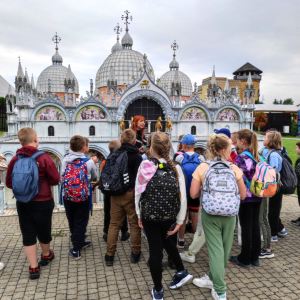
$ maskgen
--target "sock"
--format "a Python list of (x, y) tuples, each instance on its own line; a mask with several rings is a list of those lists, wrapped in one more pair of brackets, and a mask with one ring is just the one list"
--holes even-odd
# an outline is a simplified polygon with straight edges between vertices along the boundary
[(186, 240), (184, 239), (180, 239), (179, 237), (178, 241), (180, 242), (184, 242)]

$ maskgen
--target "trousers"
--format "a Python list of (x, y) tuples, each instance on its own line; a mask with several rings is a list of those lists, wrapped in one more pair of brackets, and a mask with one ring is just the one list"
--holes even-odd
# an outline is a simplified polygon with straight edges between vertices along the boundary
[(281, 221), (280, 216), (281, 209), (282, 205), (282, 197), (283, 197), (282, 193), (279, 193), (270, 198), (269, 203), (269, 214), (268, 219), (269, 217), (269, 222), (271, 229), (271, 235), (273, 236), (277, 236), (278, 232), (282, 231), (284, 227), (284, 226)]
[(268, 217), (269, 209), (269, 199), (267, 196), (265, 199), (264, 197), (260, 207), (259, 221), (260, 227), (262, 231), (264, 242), (264, 248), (266, 249), (270, 249), (271, 247), (271, 229), (269, 223)]

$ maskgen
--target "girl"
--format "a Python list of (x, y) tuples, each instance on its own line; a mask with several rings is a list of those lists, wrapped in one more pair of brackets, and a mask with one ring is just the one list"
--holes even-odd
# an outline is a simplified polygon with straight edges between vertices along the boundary
[[(202, 278), (193, 279), (194, 284), (199, 287), (210, 288), (212, 296), (215, 300), (220, 299), (226, 300), (226, 295), (225, 268), (230, 251), (232, 246), (234, 234), (233, 234), (236, 223), (236, 217), (231, 217), (208, 214), (203, 208), (201, 212), (203, 226), (205, 234), (207, 247), (209, 254), (209, 263), (210, 269), (209, 276), (205, 274)], [(231, 153), (231, 144), (230, 140), (226, 135), (213, 133), (210, 136), (208, 143), (209, 160), (212, 162), (216, 160), (219, 160), (231, 167), (234, 172), (236, 178), (241, 200), (245, 199), (246, 193), (245, 186), (242, 177), (243, 175), (240, 169), (236, 166), (227, 162), (228, 159)], [(200, 196), (204, 181), (206, 172), (209, 166), (207, 163), (202, 163), (197, 168), (193, 175), (193, 179), (190, 192), (191, 197), (195, 198)]]
[(244, 173), (243, 177), (246, 187), (247, 192), (245, 200), (240, 204), (239, 218), (242, 231), (242, 240), (241, 253), (237, 256), (230, 256), (230, 262), (243, 268), (249, 269), (251, 265), (258, 267), (260, 266), (259, 259), (261, 248), (261, 241), (259, 219), (260, 206), (262, 201), (262, 198), (253, 195), (250, 191), (247, 184), (251, 182), (255, 172), (256, 165), (260, 160), (258, 152), (258, 142), (256, 133), (248, 129), (243, 129), (238, 132), (237, 141), (237, 145), (241, 152), (241, 154), (236, 157), (235, 163)]
[(146, 122), (145, 118), (144, 117), (140, 115), (136, 115), (133, 119), (131, 127), (136, 133), (136, 147), (138, 147), (139, 151), (142, 155), (146, 151), (142, 149), (142, 147), (147, 145), (147, 139), (144, 133), (144, 129)]
[(184, 152), (182, 144), (182, 141), (181, 141), (184, 136), (185, 135), (181, 135), (180, 134), (179, 139), (177, 143), (177, 151), (174, 155), (173, 158), (174, 162), (175, 160), (178, 155), (182, 155)]
[[(269, 222), (271, 229), (271, 242), (278, 242), (278, 236), (283, 237), (287, 236), (287, 232), (284, 227), (281, 221), (280, 217), (280, 213), (282, 204), (282, 193), (277, 193), (277, 194), (270, 198), (269, 205)], [(277, 171), (280, 172), (282, 168), (282, 159), (281, 155), (276, 152), (281, 151), (282, 145), (281, 134), (276, 131), (269, 131), (264, 138), (263, 145), (267, 147), (263, 153), (264, 156), (272, 167), (276, 167)]]
[[(177, 270), (172, 282), (169, 284), (169, 288), (174, 289), (178, 288), (190, 281), (194, 277), (185, 270), (175, 244), (169, 236), (177, 232), (184, 220), (187, 206), (186, 199), (186, 192), (184, 176), (180, 166), (176, 166), (169, 156), (170, 144), (170, 138), (164, 133), (153, 133), (151, 141), (151, 146), (150, 150), (157, 160), (146, 160), (141, 163), (137, 176), (135, 190), (135, 194), (136, 212), (138, 216), (139, 226), (145, 230), (149, 246), (149, 250), (150, 254), (149, 263), (151, 273), (154, 284), (152, 291), (153, 299), (163, 299), (164, 290), (162, 284), (162, 250), (165, 249), (175, 265)], [(149, 190), (153, 185), (157, 187), (155, 180), (159, 175), (166, 180), (173, 180), (180, 189), (179, 196), (181, 193), (180, 209), (176, 218), (176, 212), (173, 205), (167, 203), (173, 203), (174, 196), (171, 194), (173, 198), (167, 196), (162, 200), (166, 202), (157, 209), (156, 205), (154, 209), (156, 214), (160, 213), (167, 216), (163, 217), (164, 221), (150, 220), (147, 216), (147, 209), (153, 207), (154, 195), (148, 199), (147, 194)], [(167, 214), (171, 211), (174, 211), (174, 219)]]

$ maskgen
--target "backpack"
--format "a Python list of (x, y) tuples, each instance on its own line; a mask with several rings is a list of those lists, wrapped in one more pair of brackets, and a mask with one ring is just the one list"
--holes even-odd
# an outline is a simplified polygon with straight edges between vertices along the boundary
[(62, 187), (61, 188), (64, 192), (64, 199), (74, 202), (79, 202), (88, 200), (92, 196), (91, 191), (91, 185), (88, 180), (88, 175), (87, 166), (86, 162), (90, 159), (86, 158), (79, 158), (67, 164), (63, 177)]
[(293, 165), (292, 161), (289, 157), (285, 147), (283, 145), (282, 152), (281, 150), (282, 156), (286, 159), (287, 159), (288, 162), (292, 165)]
[(297, 177), (294, 169), (292, 165), (286, 157), (286, 155), (284, 155), (279, 151), (278, 151), (274, 149), (272, 150), (271, 150), (268, 157), (270, 157), (271, 153), (275, 151), (277, 153), (282, 157), (282, 168), (280, 172), (280, 183), (281, 181), (280, 192), (283, 194), (292, 194), (295, 192), (297, 185)]
[(154, 158), (149, 160), (152, 161), (156, 164), (158, 164), (158, 168), (156, 172), (148, 183), (145, 190), (141, 196), (140, 204), (142, 216), (145, 220), (158, 222), (162, 221), (175, 220), (180, 210), (180, 199), (179, 188), (177, 179), (176, 174), (172, 167), (166, 163), (161, 163), (156, 159)]
[(259, 197), (271, 197), (275, 195), (277, 191), (277, 180), (276, 170), (268, 164), (264, 158), (260, 156), (261, 160), (258, 164), (251, 153), (245, 150), (242, 154), (244, 154), (251, 158), (256, 164), (255, 174), (254, 175), (251, 182), (245, 176), (247, 185), (251, 193)]
[(185, 175), (186, 179), (186, 189), (187, 195), (190, 195), (190, 189), (193, 176), (192, 176), (195, 170), (201, 163), (198, 157), (199, 157), (199, 154), (197, 153), (192, 154), (194, 155), (189, 156), (188, 154), (184, 153), (183, 155), (184, 157), (181, 163), (181, 166)]
[(29, 157), (23, 156), (19, 154), (17, 155), (18, 159), (14, 165), (13, 171), (11, 175), (12, 183), (12, 187), (15, 199), (20, 202), (27, 203), (33, 199), (37, 195), (41, 188), (45, 180), (44, 178), (40, 185), (38, 185), (39, 177), (38, 162), (37, 164), (36, 159), (41, 155), (46, 153), (42, 151), (38, 151)]
[(201, 195), (202, 206), (206, 213), (213, 215), (232, 217), (237, 215), (239, 211), (240, 201), (240, 195), (235, 174), (232, 168), (230, 167), (231, 163), (223, 161), (207, 161), (209, 162), (204, 162), (210, 165), (209, 166), (206, 172), (202, 190)]
[(116, 149), (107, 157), (105, 165), (102, 171), (99, 184), (99, 188), (103, 194), (112, 196), (116, 196), (121, 195), (128, 191), (129, 187), (128, 161), (127, 151), (123, 151)]

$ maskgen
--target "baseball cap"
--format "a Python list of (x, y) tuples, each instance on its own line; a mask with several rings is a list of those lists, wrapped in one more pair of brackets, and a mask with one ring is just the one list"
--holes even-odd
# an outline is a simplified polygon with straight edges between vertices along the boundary
[(225, 128), (220, 128), (222, 129), (217, 130), (219, 129), (214, 129), (214, 132), (217, 134), (224, 134), (230, 138), (231, 138), (231, 133), (229, 129)]
[(186, 135), (182, 138), (181, 143), (187, 145), (194, 145), (196, 142), (195, 137), (193, 136), (194, 135), (188, 134)]

